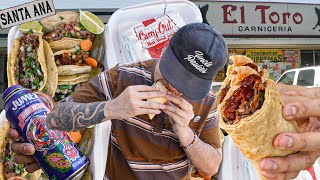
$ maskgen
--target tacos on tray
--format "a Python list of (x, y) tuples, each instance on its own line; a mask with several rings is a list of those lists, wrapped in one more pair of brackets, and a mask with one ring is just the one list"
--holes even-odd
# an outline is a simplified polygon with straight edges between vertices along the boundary
[(37, 171), (33, 173), (29, 173), (24, 169), (24, 165), (15, 163), (13, 160), (14, 160), (14, 154), (11, 149), (12, 140), (7, 137), (8, 133), (10, 129), (10, 124), (5, 118), (4, 111), (2, 112), (0, 116), (0, 180), (4, 180), (23, 179), (38, 180), (40, 176), (42, 171), (40, 170)]
[(79, 13), (75, 12), (67, 11), (65, 12), (60, 12), (53, 16), (48, 17), (43, 19), (41, 22), (45, 29), (45, 33), (44, 38), (46, 40), (50, 43), (50, 46), (54, 52), (61, 50), (68, 49), (81, 44), (82, 40), (89, 39), (92, 41), (94, 41), (96, 35), (90, 32), (84, 28), (80, 22), (80, 18)]
[(283, 104), (281, 100), (274, 81), (268, 78), (268, 73), (266, 69), (259, 70), (250, 58), (240, 55), (236, 55), (229, 58), (235, 63), (228, 67), (227, 76), (220, 90), (217, 94), (217, 99), (219, 104), (218, 109), (218, 114), (221, 127), (229, 134), (242, 153), (253, 163), (261, 179), (266, 179), (261, 175), (260, 168), (260, 162), (263, 158), (273, 156), (285, 156), (294, 153), (293, 151), (283, 150), (277, 149), (273, 147), (273, 141), (275, 136), (283, 132), (298, 132), (296, 123), (293, 121), (288, 121), (283, 118), (282, 113), (282, 108)]

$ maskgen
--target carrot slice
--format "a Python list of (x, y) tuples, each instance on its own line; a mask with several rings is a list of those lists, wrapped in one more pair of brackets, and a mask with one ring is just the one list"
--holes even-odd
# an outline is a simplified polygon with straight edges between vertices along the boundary
[(71, 138), (75, 143), (79, 143), (82, 137), (81, 133), (79, 132), (70, 132), (68, 133)]
[(93, 67), (97, 67), (98, 66), (98, 62), (93, 58), (91, 57), (89, 57), (85, 59), (86, 63), (91, 66)]
[(92, 41), (89, 39), (85, 39), (87, 40), (83, 40), (80, 45), (82, 50), (84, 51), (88, 51), (91, 50), (92, 46)]

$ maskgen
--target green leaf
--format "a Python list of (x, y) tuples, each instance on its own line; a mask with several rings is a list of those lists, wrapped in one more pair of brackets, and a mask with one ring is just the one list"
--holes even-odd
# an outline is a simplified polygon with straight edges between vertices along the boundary
[(59, 17), (61, 21), (62, 20), (65, 19), (61, 16)]
[(34, 60), (32, 57), (28, 56), (27, 55), (26, 64), (24, 65), (28, 66), (32, 66), (31, 65)]
[(39, 84), (39, 78), (37, 77), (35, 77), (33, 82), (37, 87)]
[(44, 87), (42, 90), (43, 93), (46, 93), (48, 89), (48, 87)]
[(265, 97), (265, 93), (266, 92), (262, 91), (259, 93), (259, 98), (262, 106), (263, 102), (264, 104)]
[(33, 30), (31, 29), (27, 32), (32, 34), (33, 32)]
[(79, 50), (78, 48), (75, 52), (76, 55), (77, 53), (81, 52), (80, 48)]
[(29, 179), (31, 178), (31, 174), (29, 173), (27, 173), (24, 177), (24, 178)]
[(86, 29), (80, 22), (80, 30), (86, 30)]
[(69, 35), (68, 33), (66, 37), (72, 38), (73, 37), (71, 33), (69, 33)]

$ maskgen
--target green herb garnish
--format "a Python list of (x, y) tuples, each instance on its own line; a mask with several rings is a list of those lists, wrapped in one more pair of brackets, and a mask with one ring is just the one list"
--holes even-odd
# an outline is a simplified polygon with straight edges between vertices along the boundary
[(261, 105), (262, 105), (265, 99), (265, 93), (266, 92), (263, 91), (259, 92), (259, 97)]
[(65, 19), (61, 16), (59, 17), (61, 21), (62, 20)]
[(76, 54), (82, 51), (79, 49), (78, 48), (75, 52)]
[(80, 24), (80, 30), (86, 30), (86, 29), (82, 24), (81, 22)]
[(24, 178), (29, 179), (31, 178), (31, 174), (29, 173), (27, 173), (24, 177)]
[(44, 87), (42, 90), (43, 93), (46, 93), (48, 89), (48, 87)]
[(67, 37), (72, 38), (73, 37), (71, 33), (67, 34)]
[(27, 66), (31, 66), (31, 65), (34, 60), (32, 57), (28, 56), (27, 57), (25, 65)]
[(33, 32), (33, 30), (32, 29), (28, 29), (30, 30), (27, 32), (32, 34)]

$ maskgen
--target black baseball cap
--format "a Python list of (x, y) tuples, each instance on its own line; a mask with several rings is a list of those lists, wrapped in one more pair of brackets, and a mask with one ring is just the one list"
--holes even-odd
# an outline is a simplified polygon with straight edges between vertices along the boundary
[(209, 92), (215, 74), (226, 64), (228, 51), (227, 45), (223, 36), (213, 28), (206, 24), (202, 23), (192, 23), (184, 26), (179, 29), (170, 40), (169, 45), (162, 56), (160, 62), (160, 71), (166, 80), (174, 87), (185, 96), (193, 100), (199, 100), (204, 98)]

